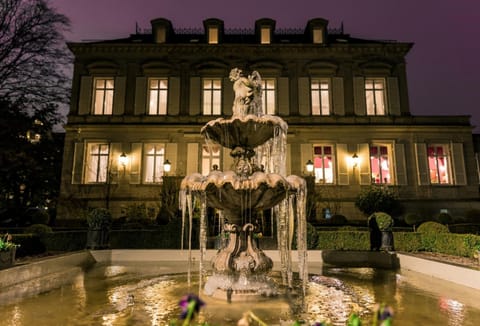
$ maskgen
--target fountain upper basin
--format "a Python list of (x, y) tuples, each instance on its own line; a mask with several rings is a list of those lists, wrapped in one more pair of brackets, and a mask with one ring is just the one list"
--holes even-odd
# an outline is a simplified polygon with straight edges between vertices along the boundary
[(242, 117), (234, 116), (229, 119), (219, 118), (208, 122), (201, 130), (201, 134), (207, 138), (225, 147), (232, 149), (239, 147), (247, 149), (252, 149), (263, 144), (276, 135), (278, 129), (287, 131), (287, 124), (280, 118), (276, 116), (266, 115), (259, 116), (251, 114)]

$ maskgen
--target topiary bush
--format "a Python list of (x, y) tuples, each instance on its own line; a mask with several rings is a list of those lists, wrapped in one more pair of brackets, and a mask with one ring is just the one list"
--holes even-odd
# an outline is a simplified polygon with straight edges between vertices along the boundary
[(450, 232), (447, 226), (444, 225), (437, 222), (430, 221), (422, 223), (417, 229), (417, 232), (424, 233), (448, 233)]
[(110, 227), (112, 223), (112, 218), (111, 214), (107, 209), (103, 208), (92, 208), (88, 210), (87, 215), (87, 222), (89, 229), (94, 230), (106, 229), (110, 228)]
[(425, 222), (425, 218), (423, 218), (420, 214), (414, 213), (409, 213), (405, 215), (404, 220), (407, 225), (413, 226), (413, 230), (415, 231), (416, 227), (416, 225), (420, 224), (423, 222)]
[(370, 186), (360, 192), (355, 201), (355, 206), (363, 213), (368, 216), (376, 212), (385, 212), (390, 214), (400, 205), (395, 195), (389, 188), (381, 186)]
[(437, 221), (442, 224), (445, 225), (453, 223), (453, 218), (450, 214), (446, 213), (439, 213), (436, 218), (436, 222)]
[(44, 224), (33, 224), (26, 229), (26, 233), (34, 234), (40, 236), (41, 236), (48, 233), (53, 233), (52, 228)]
[(392, 217), (388, 214), (384, 212), (376, 212), (372, 214), (371, 214), (368, 219), (375, 218), (377, 224), (380, 231), (392, 231), (392, 228), (394, 224), (394, 221)]
[(337, 215), (333, 215), (329, 220), (330, 224), (335, 225), (343, 225), (347, 223), (347, 218), (345, 216), (338, 214)]

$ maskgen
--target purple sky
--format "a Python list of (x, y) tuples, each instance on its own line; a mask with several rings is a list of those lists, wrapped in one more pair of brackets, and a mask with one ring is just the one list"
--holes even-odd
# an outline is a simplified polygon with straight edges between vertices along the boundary
[(223, 20), (226, 28), (238, 27), (253, 28), (256, 19), (267, 17), (275, 20), (278, 28), (304, 28), (309, 19), (319, 17), (329, 20), (329, 28), (338, 28), (343, 21), (345, 32), (360, 38), (403, 41), (416, 43), (406, 58), (411, 112), (415, 115), (472, 115), (471, 122), (476, 127), (475, 132), (480, 134), (480, 0), (470, 0), (321, 0), (246, 0), (242, 1), (222, 0), (50, 0), (51, 4), (71, 19), (72, 31), (66, 36), (69, 41), (74, 41), (121, 38), (135, 32), (135, 22), (142, 28), (150, 28), (150, 20), (161, 17), (171, 20), (174, 27), (203, 27), (202, 23), (205, 18), (218, 18)]

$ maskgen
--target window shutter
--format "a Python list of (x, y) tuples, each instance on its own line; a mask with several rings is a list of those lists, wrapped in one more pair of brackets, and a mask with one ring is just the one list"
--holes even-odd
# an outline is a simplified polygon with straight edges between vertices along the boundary
[(146, 77), (136, 77), (135, 101), (134, 114), (137, 115), (144, 115), (146, 112), (146, 99), (148, 90), (147, 89), (147, 81)]
[(365, 116), (366, 114), (366, 108), (365, 87), (365, 82), (363, 77), (354, 77), (354, 110), (356, 115), (361, 116)]
[(406, 169), (405, 155), (405, 151), (404, 144), (395, 144), (394, 148), (395, 154), (395, 170), (396, 184), (399, 185), (408, 185)]
[(222, 90), (223, 92), (223, 114), (229, 116), (233, 115), (232, 109), (234, 97), (233, 87), (233, 83), (228, 79), (230, 78), (224, 78), (223, 80), (223, 84), (224, 86)]
[(278, 107), (278, 115), (284, 116), (288, 116), (289, 114), (289, 81), (287, 77), (280, 77), (276, 80), (278, 80), (278, 90), (277, 88), (278, 99), (277, 103)]
[[(121, 173), (123, 173), (123, 168), (119, 163), (119, 158), (120, 156), (123, 152), (123, 148), (122, 143), (112, 143), (110, 144), (109, 163), (109, 183), (114, 184), (118, 183), (118, 178)], [(127, 168), (126, 166), (125, 171)]]
[(298, 79), (298, 96), (299, 114), (303, 116), (306, 116), (311, 115), (310, 102), (310, 95), (309, 78), (307, 77), (301, 77), (299, 78)]
[(197, 143), (188, 143), (187, 148), (187, 172), (186, 170), (187, 175), (194, 173), (198, 173), (199, 171), (198, 166), (198, 162), (199, 156), (198, 158), (199, 152), (199, 148), (198, 150), (199, 144)]
[(168, 81), (168, 92), (167, 113), (168, 115), (172, 115), (174, 116), (179, 115), (180, 109), (180, 78), (176, 77), (170, 77)]
[(458, 185), (467, 185), (465, 166), (464, 160), (463, 145), (462, 143), (452, 143), (452, 162), (455, 180), (455, 184)]
[(167, 160), (168, 159), (171, 163), (171, 173), (173, 174), (177, 174), (177, 152), (178, 144), (176, 143), (168, 143), (166, 144), (165, 155), (165, 160)]
[(222, 155), (223, 162), (222, 166), (222, 171), (225, 171), (232, 170), (232, 166), (234, 162), (234, 161), (230, 154), (231, 150), (230, 148), (224, 147), (223, 150), (223, 157)]
[(332, 80), (332, 93), (333, 101), (332, 99), (333, 105), (333, 113), (336, 115), (344, 116), (345, 114), (344, 97), (344, 91), (343, 78), (341, 77), (334, 77)]
[(338, 177), (337, 184), (340, 185), (349, 185), (348, 165), (346, 160), (344, 159), (346, 158), (348, 153), (346, 144), (336, 144), (336, 158), (337, 166), (338, 174), (337, 172)]
[(372, 183), (371, 179), (370, 164), (370, 159), (369, 144), (365, 143), (363, 144), (359, 144), (358, 147), (358, 151), (357, 155), (358, 155), (360, 159), (358, 165), (359, 165), (360, 179), (360, 184), (363, 185), (368, 185)]
[(301, 144), (301, 159), (302, 169), (301, 169), (305, 174), (309, 173), (306, 171), (306, 163), (308, 160), (312, 160), (312, 153), (313, 153), (311, 144)]
[(114, 92), (113, 109), (113, 115), (123, 115), (125, 111), (125, 99), (126, 81), (126, 77), (121, 76), (115, 78)]
[(424, 143), (415, 143), (416, 153), (417, 174), (418, 178), (418, 184), (421, 185), (428, 185), (429, 183), (428, 169), (427, 158), (427, 153), (426, 144)]
[(201, 90), (200, 77), (191, 77), (190, 80), (190, 104), (189, 115), (199, 115), (201, 111), (200, 109), (201, 97), (202, 97)]
[(130, 160), (130, 184), (140, 184), (141, 182), (141, 174), (142, 152), (142, 148), (143, 144), (141, 143), (132, 143), (131, 145)]
[(91, 113), (92, 100), (93, 84), (93, 77), (89, 76), (82, 76), (81, 79), (80, 88), (79, 101), (78, 114), (81, 115), (87, 115)]
[(400, 99), (398, 81), (397, 77), (388, 77), (387, 80), (387, 100), (389, 104), (389, 115), (400, 116), (401, 114)]
[(72, 181), (71, 179), (72, 184), (80, 184), (83, 182), (83, 178), (85, 151), (85, 144), (82, 142), (78, 142), (74, 144), (74, 155), (73, 159), (72, 176)]

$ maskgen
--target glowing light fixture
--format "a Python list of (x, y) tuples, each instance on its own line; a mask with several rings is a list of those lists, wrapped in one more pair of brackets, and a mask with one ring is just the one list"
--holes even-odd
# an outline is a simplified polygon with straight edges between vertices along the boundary
[(314, 169), (314, 163), (310, 160), (309, 159), (306, 163), (306, 168), (307, 172), (312, 173)]
[(359, 161), (359, 157), (358, 157), (357, 153), (354, 153), (352, 156), (352, 160), (353, 166), (354, 168), (358, 166)]
[(168, 159), (164, 162), (163, 167), (164, 167), (164, 171), (165, 173), (169, 173), (171, 169), (171, 164)]
[(125, 153), (124, 151), (119, 157), (119, 163), (124, 167), (126, 166), (128, 162), (128, 158), (126, 154)]

